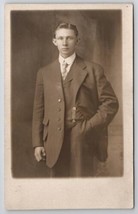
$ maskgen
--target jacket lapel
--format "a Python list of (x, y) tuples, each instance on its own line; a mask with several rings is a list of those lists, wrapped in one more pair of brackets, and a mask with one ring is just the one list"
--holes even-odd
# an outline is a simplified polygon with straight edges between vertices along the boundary
[(52, 81), (50, 82), (52, 82), (51, 87), (54, 93), (55, 91), (58, 92), (59, 96), (63, 98), (64, 97), (63, 93), (62, 84), (62, 78), (60, 69), (60, 65), (58, 61), (58, 59), (54, 62), (53, 63), (49, 74)]
[(85, 79), (88, 73), (87, 72), (86, 67), (87, 67), (83, 60), (82, 58), (81, 60), (81, 58), (77, 56), (74, 64), (73, 71), (73, 82), (74, 98), (74, 104), (75, 104), (78, 92), (81, 85)]
[(61, 81), (61, 74), (60, 69), (60, 65), (58, 61), (59, 60), (57, 60), (53, 62), (50, 72), (51, 77), (54, 82), (59, 81)]
[[(72, 85), (74, 93), (74, 105), (76, 101), (77, 94), (81, 85), (85, 79), (88, 73), (87, 72), (86, 67), (87, 67), (84, 61), (78, 56), (76, 56), (75, 62), (74, 62), (68, 75), (65, 81), (65, 83), (72, 80)], [(62, 82), (62, 78), (60, 69), (60, 65), (57, 59), (53, 64), (49, 75), (53, 83), (52, 88), (54, 89), (56, 86), (56, 89), (60, 95), (61, 96), (63, 97)]]

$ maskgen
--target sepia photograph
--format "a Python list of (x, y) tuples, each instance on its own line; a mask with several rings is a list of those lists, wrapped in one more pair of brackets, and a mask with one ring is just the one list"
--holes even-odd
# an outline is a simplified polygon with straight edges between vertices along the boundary
[[(10, 105), (6, 107), (9, 114), (9, 121), (10, 126), (5, 148), (6, 157), (7, 157), (7, 150), (9, 155), (5, 165), (7, 178), (6, 187), (10, 180), (17, 184), (17, 195), (20, 195), (20, 188), (22, 188), (20, 181), (27, 184), (30, 180), (37, 183), (41, 181), (51, 185), (54, 183), (56, 187), (52, 193), (54, 195), (55, 191), (59, 184), (70, 182), (84, 183), (88, 181), (92, 186), (96, 182), (105, 181), (107, 186), (107, 180), (110, 179), (109, 188), (111, 180), (118, 179), (122, 181), (125, 176), (125, 156), (129, 150), (124, 149), (126, 124), (124, 119), (126, 116), (124, 108), (126, 104), (124, 90), (124, 85), (129, 86), (129, 82), (124, 84), (124, 62), (124, 48), (126, 43), (123, 37), (124, 33), (123, 29), (126, 24), (123, 17), (125, 13), (124, 11), (128, 10), (130, 25), (129, 29), (132, 34), (131, 15), (132, 17), (132, 5), (118, 5), (80, 5), (75, 7), (73, 5), (38, 5), (39, 10), (35, 5), (12, 5), (8, 4), (6, 10), (6, 14), (5, 18), (7, 27), (6, 53), (6, 76), (5, 81), (9, 82), (8, 89)], [(9, 190), (7, 190), (7, 207), (11, 208), (36, 208), (31, 202), (29, 205), (21, 204), (15, 200), (12, 205), (9, 200), (12, 191), (8, 194)], [(132, 189), (130, 184), (130, 192), (128, 203), (117, 204), (112, 207), (132, 206)], [(103, 203), (94, 206), (87, 200), (86, 205), (77, 205), (77, 207), (101, 207), (108, 206)], [(39, 202), (37, 207), (40, 208), (58, 208), (57, 202), (52, 206), (52, 202), (47, 205), (40, 207)], [(129, 145), (130, 150), (129, 161), (132, 161), (132, 141)], [(63, 208), (76, 208), (65, 201)], [(131, 108), (129, 114), (130, 122), (130, 137), (132, 132), (131, 116)], [(132, 54), (129, 62), (132, 67)], [(131, 100), (132, 94), (127, 100), (130, 104), (129, 99)], [(132, 77), (132, 70), (130, 70), (130, 77)], [(132, 171), (129, 172), (132, 179)], [(131, 46), (130, 47), (130, 53), (132, 53)], [(131, 80), (129, 77), (131, 90)], [(58, 206), (62, 209), (62, 204)], [(132, 164), (129, 168), (132, 170)], [(111, 186), (109, 191), (112, 192)], [(109, 204), (109, 208), (113, 206)]]
[[(121, 46), (122, 48), (121, 31), (121, 11), (90, 11), (80, 10), (74, 11), (11, 11), (11, 48), (12, 56), (11, 61), (12, 71), (11, 88), (12, 98), (11, 102), (12, 106), (11, 112), (12, 116), (12, 172), (14, 177), (39, 177), (43, 176), (50, 177), (109, 176), (122, 176), (123, 170), (123, 145), (122, 122), (122, 83), (121, 79), (122, 73)], [(107, 155), (110, 159), (107, 161)], [(105, 163), (100, 165), (100, 162)]]

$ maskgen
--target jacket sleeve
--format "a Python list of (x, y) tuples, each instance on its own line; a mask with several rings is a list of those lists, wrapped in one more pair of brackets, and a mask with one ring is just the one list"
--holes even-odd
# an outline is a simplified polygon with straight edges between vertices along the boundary
[(92, 128), (105, 127), (111, 122), (118, 110), (119, 106), (117, 98), (113, 90), (111, 85), (104, 75), (104, 72), (102, 67), (98, 65), (96, 65), (96, 66), (94, 69), (95, 80), (96, 84), (96, 88), (98, 96), (98, 105), (96, 114), (90, 119), (90, 123), (92, 127)]
[(32, 129), (32, 141), (33, 147), (42, 146), (43, 146), (43, 125), (42, 120), (43, 122), (44, 108), (44, 97), (43, 82), (42, 71), (40, 70), (37, 74), (36, 84), (34, 100), (33, 114)]

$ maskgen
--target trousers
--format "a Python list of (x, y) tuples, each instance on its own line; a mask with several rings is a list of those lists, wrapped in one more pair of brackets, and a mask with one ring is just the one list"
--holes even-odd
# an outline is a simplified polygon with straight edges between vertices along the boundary
[(72, 127), (74, 128), (65, 129), (64, 141), (61, 150), (59, 157), (56, 164), (55, 165), (51, 170), (50, 175), (50, 177), (65, 177), (63, 178), (72, 177), (91, 177), (95, 175), (96, 169), (96, 160), (94, 156), (94, 150), (90, 136), (85, 137), (85, 139), (81, 138), (78, 138), (78, 132), (77, 127)]

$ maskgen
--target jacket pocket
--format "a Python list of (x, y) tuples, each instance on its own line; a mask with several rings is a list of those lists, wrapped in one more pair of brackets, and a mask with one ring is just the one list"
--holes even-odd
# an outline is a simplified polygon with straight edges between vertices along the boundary
[(48, 134), (48, 128), (49, 120), (46, 118), (44, 118), (43, 123), (44, 127), (43, 128), (43, 141), (46, 141)]

